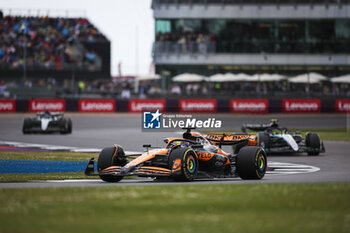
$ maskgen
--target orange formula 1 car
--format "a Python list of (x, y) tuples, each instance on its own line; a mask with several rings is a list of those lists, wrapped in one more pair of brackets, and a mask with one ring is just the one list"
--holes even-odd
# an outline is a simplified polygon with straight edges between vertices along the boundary
[[(148, 150), (143, 153), (126, 155), (122, 147), (118, 145), (105, 148), (100, 152), (97, 164), (97, 172), (95, 171), (94, 158), (90, 159), (85, 171), (86, 176), (98, 176), (103, 180), (109, 182), (118, 182), (125, 176), (129, 176), (150, 177), (172, 179), (179, 181), (191, 181), (197, 178), (222, 178), (235, 177), (239, 176), (243, 179), (262, 179), (265, 174), (267, 166), (267, 161), (265, 151), (260, 147), (256, 146), (257, 142), (254, 136), (243, 134), (234, 134), (230, 135), (222, 134), (210, 134), (204, 135), (197, 133), (192, 133), (190, 128), (185, 128), (187, 129), (182, 138), (167, 138), (164, 140), (166, 144), (165, 148), (151, 149), (149, 145), (144, 145)], [(236, 153), (232, 154), (221, 150), (224, 145), (233, 146)]]

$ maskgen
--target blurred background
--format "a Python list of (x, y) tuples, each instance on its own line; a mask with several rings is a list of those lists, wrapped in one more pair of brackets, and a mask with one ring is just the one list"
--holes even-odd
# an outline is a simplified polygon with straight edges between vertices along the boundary
[(25, 101), (33, 98), (52, 99), (62, 98), (70, 101), (67, 111), (78, 111), (78, 99), (108, 99), (121, 100), (115, 111), (128, 111), (129, 99), (160, 99), (166, 101), (166, 109), (181, 110), (181, 99), (208, 99), (217, 101), (218, 109), (232, 110), (232, 99), (262, 99), (279, 111), (285, 99), (317, 99), (320, 104), (318, 111), (335, 111), (339, 100), (344, 111), (349, 111), (350, 81), (350, 0), (165, 0), (121, 1), (80, 4), (78, 0), (70, 5), (64, 0), (59, 7), (54, 3), (37, 0), (30, 3), (19, 1), (1, 2), (0, 21), (0, 98), (15, 100), (18, 112), (29, 110)]

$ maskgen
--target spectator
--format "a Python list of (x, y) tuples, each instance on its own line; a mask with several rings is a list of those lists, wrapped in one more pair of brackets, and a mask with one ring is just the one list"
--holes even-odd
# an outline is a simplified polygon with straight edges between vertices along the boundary
[(181, 95), (181, 89), (179, 85), (175, 84), (174, 84), (171, 89), (171, 94), (177, 95)]
[(38, 17), (21, 17), (5, 16), (0, 19), (0, 54), (0, 65), (12, 69), (21, 69), (24, 62), (24, 47), (26, 50), (26, 67), (40, 68), (61, 70), (64, 69), (71, 69), (72, 65), (80, 68), (84, 63), (88, 64), (87, 69), (96, 61), (96, 53), (87, 51), (78, 41), (96, 42), (97, 41), (108, 41), (96, 28), (85, 19), (75, 18), (60, 18)]

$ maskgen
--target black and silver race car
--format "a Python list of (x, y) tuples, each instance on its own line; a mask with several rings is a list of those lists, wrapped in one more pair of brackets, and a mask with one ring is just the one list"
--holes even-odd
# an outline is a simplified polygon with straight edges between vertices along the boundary
[(242, 132), (247, 132), (247, 129), (253, 131), (259, 132), (257, 136), (258, 141), (258, 145), (264, 148), (267, 154), (280, 153), (306, 153), (309, 155), (318, 155), (323, 152), (325, 152), (325, 147), (318, 134), (309, 132), (305, 134), (305, 138), (302, 137), (301, 132), (298, 131), (294, 132), (290, 132), (287, 128), (283, 127), (284, 128), (279, 127), (277, 119), (272, 119), (269, 124), (242, 124)]
[(58, 132), (62, 134), (68, 134), (72, 133), (72, 122), (70, 118), (63, 118), (64, 114), (62, 113), (51, 113), (48, 111), (44, 112), (38, 112), (35, 117), (29, 118), (25, 118), (23, 124), (22, 132), (25, 134), (34, 133), (43, 133)]

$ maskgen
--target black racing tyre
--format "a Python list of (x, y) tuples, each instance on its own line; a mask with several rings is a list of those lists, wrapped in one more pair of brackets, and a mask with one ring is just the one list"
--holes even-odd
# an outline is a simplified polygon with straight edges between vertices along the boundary
[(70, 118), (68, 118), (67, 123), (67, 133), (70, 134), (72, 133), (72, 122)]
[(23, 124), (22, 130), (23, 134), (27, 134), (30, 133), (31, 123), (31, 119), (29, 118), (25, 118)]
[[(100, 153), (98, 159), (97, 167), (98, 171), (99, 172), (108, 167), (113, 166), (124, 166), (126, 163), (125, 154), (123, 148), (119, 146), (115, 147), (108, 147), (103, 149)], [(124, 176), (104, 175), (100, 175), (100, 177), (103, 181), (110, 182), (119, 182), (123, 177)]]
[(61, 122), (61, 128), (60, 133), (63, 134), (68, 134), (72, 133), (72, 122), (70, 118), (66, 119), (62, 119)]
[(270, 146), (270, 139), (268, 134), (266, 133), (260, 132), (258, 135), (258, 145), (264, 148), (269, 148)]
[(306, 153), (309, 155), (319, 155), (321, 146), (320, 138), (318, 134), (316, 133), (307, 133), (305, 139), (305, 143), (307, 147), (312, 148), (313, 151)]
[(178, 171), (173, 174), (172, 178), (177, 181), (191, 181), (195, 178), (198, 171), (198, 159), (196, 154), (194, 150), (188, 147), (182, 147), (180, 146), (175, 148), (170, 152), (169, 159), (169, 169), (171, 170), (175, 170), (175, 172), (178, 168)]
[(241, 149), (237, 155), (237, 158), (236, 167), (238, 175), (243, 179), (262, 179), (264, 176), (266, 172), (267, 166), (267, 159), (265, 151), (260, 147), (253, 146), (249, 146)]
[(68, 132), (67, 121), (66, 119), (62, 119), (59, 121), (60, 127), (60, 134), (67, 134)]

